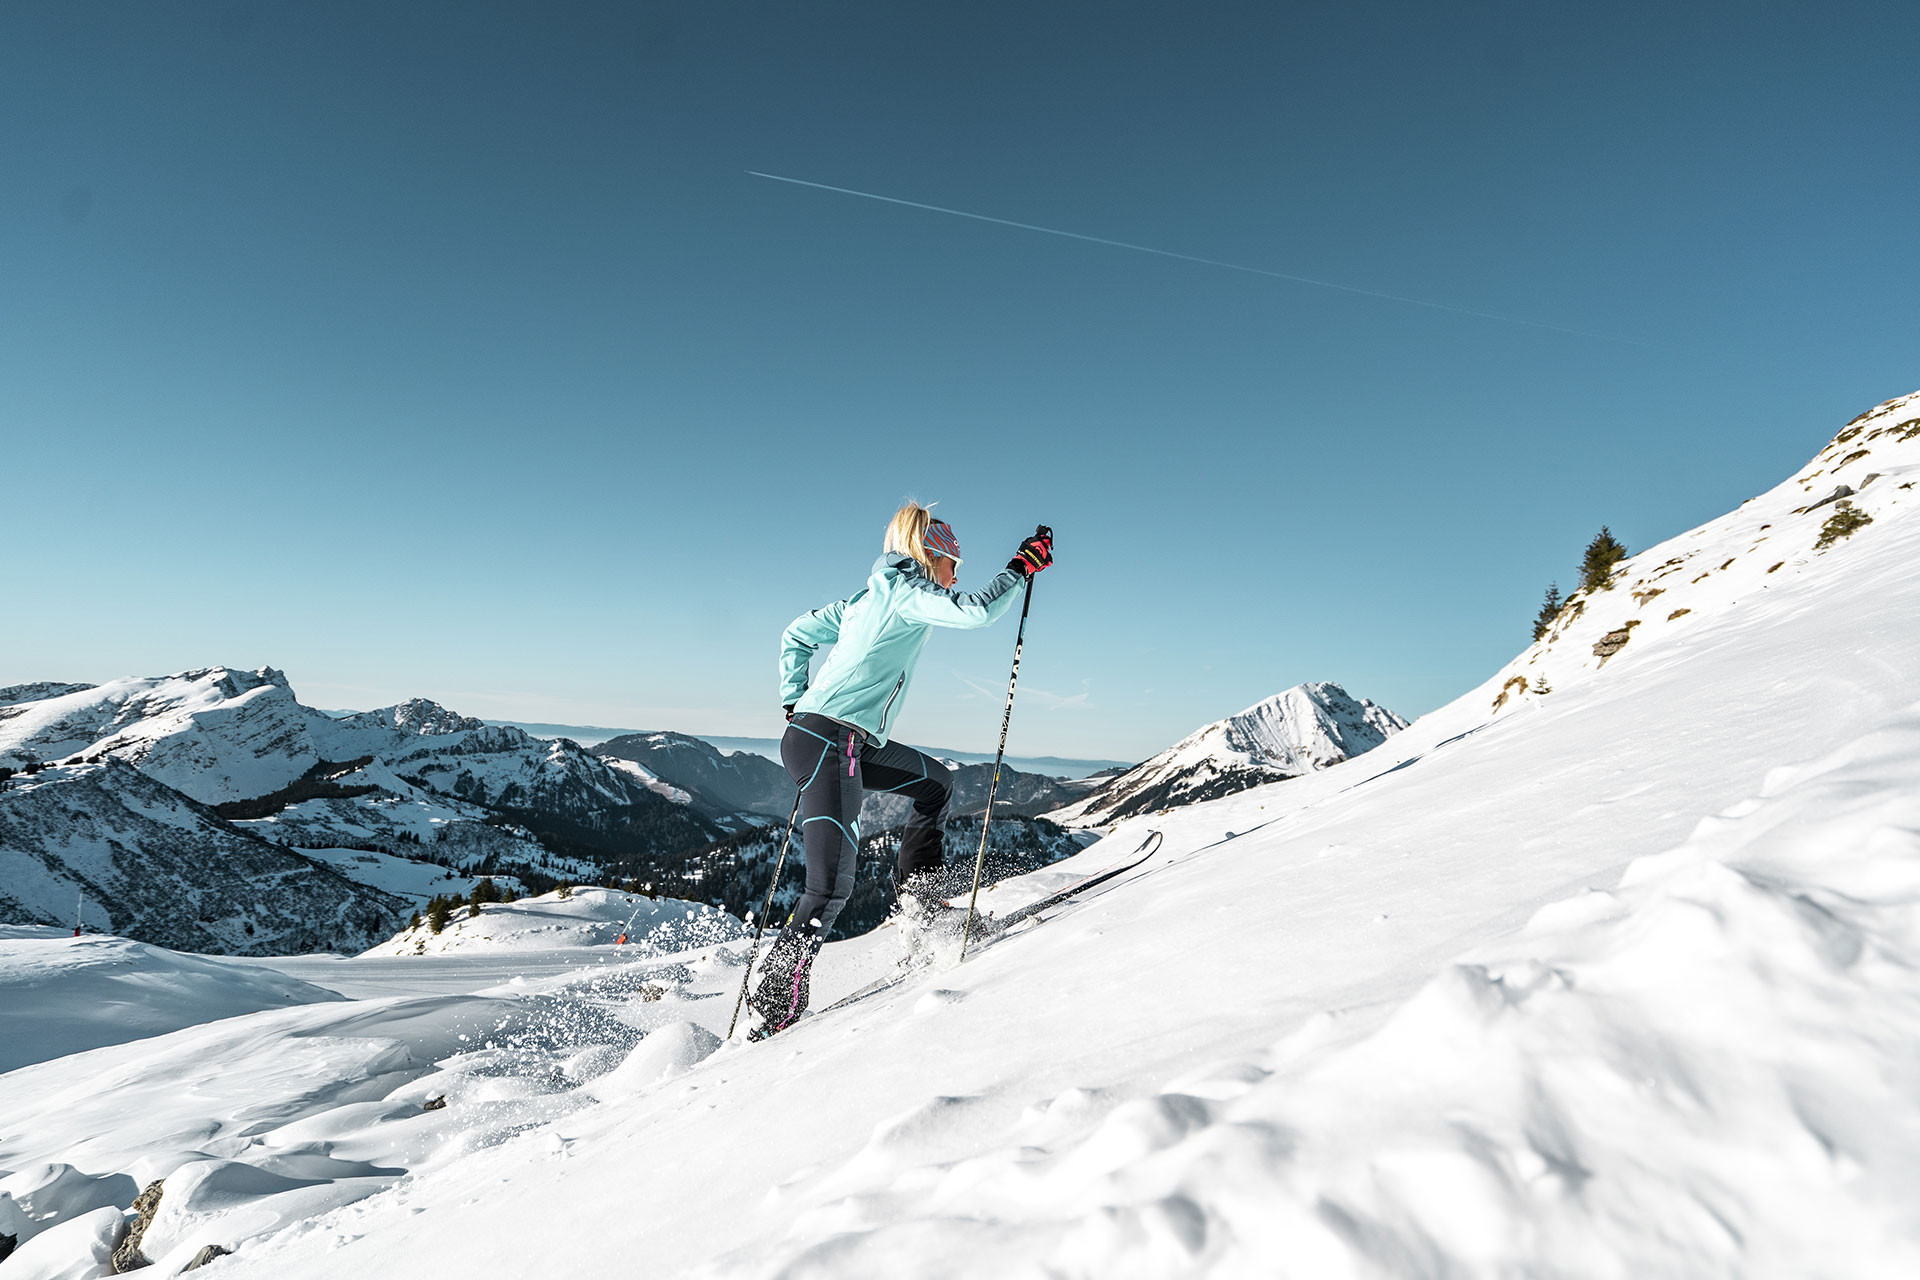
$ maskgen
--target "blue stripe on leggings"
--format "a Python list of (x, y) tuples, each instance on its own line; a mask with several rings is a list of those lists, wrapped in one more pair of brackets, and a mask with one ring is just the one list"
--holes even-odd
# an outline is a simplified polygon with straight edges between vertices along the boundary
[(929, 780), (926, 770), (927, 762), (927, 757), (923, 754), (916, 752), (921, 768), (921, 778), (916, 780), (910, 780), (898, 787), (886, 788), (871, 788), (867, 789), (881, 793), (895, 793), (909, 786), (914, 785), (916, 781), (924, 781)]
[(834, 824), (857, 852), (858, 848), (858, 823), (856, 819), (853, 825), (853, 835), (848, 835), (847, 828), (829, 815), (822, 815), (803, 819), (802, 826), (815, 821), (828, 821)]
[(796, 729), (832, 746), (838, 745), (833, 740), (817, 733), (796, 722), (789, 721), (790, 728)]

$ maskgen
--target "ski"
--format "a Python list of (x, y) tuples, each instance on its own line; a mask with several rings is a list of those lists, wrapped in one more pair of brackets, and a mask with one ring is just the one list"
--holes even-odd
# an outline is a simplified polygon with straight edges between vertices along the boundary
[(1110, 881), (1138, 867), (1157, 853), (1163, 840), (1162, 832), (1150, 831), (1147, 837), (1135, 851), (1137, 855), (1121, 865), (1089, 877), (1032, 903), (1016, 909), (1004, 916), (988, 917), (987, 926), (993, 935), (1002, 933), (1015, 924), (1058, 906), (1088, 890)]
[[(1015, 924), (1058, 906), (1084, 892), (1106, 883), (1140, 866), (1158, 852), (1163, 840), (1162, 833), (1156, 830), (1149, 833), (1129, 860), (1120, 865), (1088, 877), (1030, 904), (1016, 909), (1003, 917), (989, 915), (980, 922), (985, 930), (981, 940), (995, 938)], [(883, 991), (899, 985), (923, 970), (922, 966), (878, 978), (818, 1011), (824, 1013), (857, 1003)]]

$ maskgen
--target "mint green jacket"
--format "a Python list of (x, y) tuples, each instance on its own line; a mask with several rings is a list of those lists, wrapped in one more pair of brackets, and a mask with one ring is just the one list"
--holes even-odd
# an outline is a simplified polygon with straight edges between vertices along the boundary
[[(1003, 570), (978, 591), (962, 592), (938, 586), (912, 558), (890, 552), (876, 561), (865, 588), (849, 598), (796, 617), (783, 633), (780, 660), (781, 703), (798, 713), (817, 713), (859, 728), (878, 745), (886, 744), (931, 626), (971, 628), (987, 625), (1007, 613), (1016, 598), (1022, 576), (1010, 569)], [(834, 646), (818, 673), (809, 679), (811, 658), (826, 643)]]

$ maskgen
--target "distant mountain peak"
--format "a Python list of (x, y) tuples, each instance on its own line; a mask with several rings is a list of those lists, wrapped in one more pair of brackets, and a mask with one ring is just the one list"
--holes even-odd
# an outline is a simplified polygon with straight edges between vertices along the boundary
[(1105, 825), (1139, 814), (1215, 798), (1328, 767), (1376, 747), (1409, 723), (1396, 714), (1331, 682), (1308, 682), (1289, 688), (1233, 715), (1202, 727), (1159, 755), (1119, 775), (1078, 802), (1049, 816), (1079, 826)]
[(1278, 768), (1294, 774), (1323, 768), (1369, 750), (1406, 725), (1406, 720), (1367, 699), (1354, 697), (1333, 682), (1307, 682), (1274, 695), (1189, 737), (1188, 743), (1217, 734), (1230, 752), (1245, 756), (1249, 762)]
[(458, 714), (428, 699), (415, 698), (373, 714), (387, 716), (389, 721), (395, 728), (423, 735), (440, 735), (486, 728), (484, 722), (479, 719)]

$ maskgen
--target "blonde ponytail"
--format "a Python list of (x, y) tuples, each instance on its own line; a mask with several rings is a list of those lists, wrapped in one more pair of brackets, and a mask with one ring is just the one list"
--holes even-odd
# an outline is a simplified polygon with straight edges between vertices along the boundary
[(883, 551), (908, 555), (931, 575), (932, 571), (932, 556), (925, 547), (926, 532), (932, 519), (929, 508), (910, 498), (893, 516), (886, 530)]

